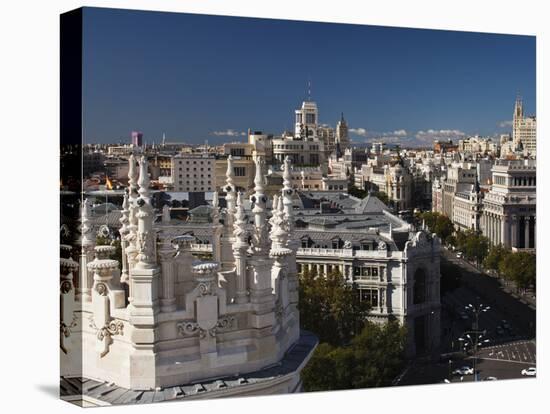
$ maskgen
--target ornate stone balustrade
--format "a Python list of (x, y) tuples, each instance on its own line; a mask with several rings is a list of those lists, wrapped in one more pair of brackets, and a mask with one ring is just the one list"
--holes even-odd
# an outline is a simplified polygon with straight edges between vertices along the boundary
[(297, 257), (321, 257), (344, 258), (351, 258), (355, 257), (360, 258), (378, 258), (397, 257), (401, 255), (401, 252), (388, 252), (384, 250), (363, 250), (341, 249), (317, 248), (299, 248), (297, 251)]
[(211, 244), (205, 244), (191, 243), (190, 246), (190, 251), (193, 252), (213, 252), (213, 249)]

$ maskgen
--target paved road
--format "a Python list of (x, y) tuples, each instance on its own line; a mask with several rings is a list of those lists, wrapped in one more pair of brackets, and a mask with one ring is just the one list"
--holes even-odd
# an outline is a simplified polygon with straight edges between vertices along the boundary
[[(479, 374), (478, 378), (482, 380), (488, 377), (495, 377), (499, 380), (509, 379), (532, 378), (520, 375), (523, 369), (536, 366), (536, 346), (534, 341), (517, 341), (510, 343), (486, 348), (480, 351), (475, 365)], [(449, 378), (452, 383), (461, 382), (472, 382), (474, 379), (473, 375), (460, 376), (451, 374), (453, 370), (464, 366), (473, 367), (473, 361), (472, 357), (456, 359), (442, 359), (437, 362), (423, 362), (417, 361), (412, 364), (400, 381), (398, 385), (411, 385), (440, 383)]]
[[(521, 370), (536, 365), (535, 309), (507, 292), (496, 278), (483, 274), (470, 264), (458, 258), (450, 252), (444, 250), (441, 259), (459, 267), (462, 275), (460, 287), (448, 293), (441, 298), (442, 304), (441, 327), (442, 335), (440, 353), (446, 353), (460, 350), (460, 343), (457, 339), (467, 331), (471, 331), (473, 322), (471, 314), (467, 319), (460, 314), (469, 303), (476, 304), (482, 303), (491, 307), (489, 311), (480, 314), (478, 328), (485, 331), (485, 337), (490, 341), (486, 346), (479, 349), (476, 367), (480, 379), (493, 376), (499, 379), (524, 378), (521, 374)], [(414, 361), (399, 381), (399, 385), (428, 384), (439, 383), (450, 376), (452, 382), (460, 382), (460, 376), (449, 375), (452, 370), (467, 365), (473, 367), (473, 361), (471, 357), (461, 359), (454, 358), (449, 364), (449, 358), (435, 355), (434, 360)], [(473, 381), (473, 375), (462, 377), (463, 382)], [(504, 330), (504, 325), (510, 327)]]
[(536, 309), (536, 298), (533, 291), (529, 289), (525, 294), (518, 294), (516, 291), (515, 284), (512, 282), (506, 283), (501, 279), (496, 276), (492, 276), (486, 273), (483, 273), (475, 266), (463, 258), (460, 259), (456, 257), (456, 253), (443, 248), (442, 251), (442, 255), (447, 259), (467, 270), (476, 274), (479, 273), (488, 278), (495, 280), (499, 284), (501, 289), (509, 295), (532, 308), (532, 309)]

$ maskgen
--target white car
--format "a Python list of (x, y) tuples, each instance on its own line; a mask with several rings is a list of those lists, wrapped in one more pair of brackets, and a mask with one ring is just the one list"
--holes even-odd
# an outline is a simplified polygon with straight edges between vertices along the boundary
[(462, 252), (458, 252), (456, 255), (457, 258), (462, 258), (462, 254), (463, 256)]
[(474, 372), (473, 368), (472, 368), (468, 366), (463, 366), (463, 367), (456, 369), (453, 372), (453, 374), (458, 375), (473, 375)]
[(536, 368), (534, 367), (529, 367), (531, 368), (524, 369), (521, 371), (521, 375), (526, 376), (536, 376)]
[(497, 378), (493, 376), (490, 376), (486, 377), (482, 380), (487, 381), (493, 381), (497, 380)]

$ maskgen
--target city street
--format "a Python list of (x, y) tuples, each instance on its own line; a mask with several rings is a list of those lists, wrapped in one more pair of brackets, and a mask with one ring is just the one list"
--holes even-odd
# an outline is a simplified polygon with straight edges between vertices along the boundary
[(483, 331), (482, 340), (489, 340), (483, 346), (478, 348), (476, 366), (480, 381), (490, 376), (498, 379), (531, 378), (520, 375), (523, 369), (536, 366), (535, 307), (520, 298), (511, 295), (496, 278), (483, 274), (474, 266), (462, 259), (457, 258), (455, 253), (442, 249), (442, 260), (460, 269), (461, 275), (461, 283), (459, 287), (442, 296), (441, 333), (441, 347), (437, 355), (412, 362), (398, 383), (400, 385), (427, 384), (440, 383), (449, 378), (451, 382), (470, 382), (474, 380), (474, 375), (451, 375), (452, 371), (463, 366), (473, 367), (473, 357), (459, 354), (462, 342), (457, 339), (475, 328), (475, 316), (465, 308), (470, 304), (477, 306), (481, 304), (491, 307), (485, 312), (479, 312), (478, 331)]

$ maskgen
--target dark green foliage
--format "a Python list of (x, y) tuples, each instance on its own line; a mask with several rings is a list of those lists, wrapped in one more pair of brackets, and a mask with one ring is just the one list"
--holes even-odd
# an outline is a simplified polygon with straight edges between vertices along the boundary
[(323, 391), (385, 386), (391, 385), (392, 380), (402, 371), (404, 364), (404, 352), (406, 337), (405, 328), (395, 321), (380, 325), (370, 322), (366, 323), (361, 333), (354, 338), (348, 346), (342, 347), (334, 347), (325, 343), (319, 345), (307, 366), (302, 370), (302, 378), (305, 391)]
[(318, 276), (315, 272), (303, 271), (300, 277), (299, 307), (301, 324), (302, 328), (314, 332), (319, 338), (320, 342), (325, 342), (336, 346), (347, 343), (362, 329), (369, 307), (365, 302), (361, 302), (355, 290), (347, 283), (339, 272), (332, 272), (325, 276)]
[(498, 266), (500, 274), (507, 280), (515, 282), (518, 288), (522, 290), (526, 289), (530, 287), (536, 288), (536, 259), (535, 255), (525, 252), (518, 252), (504, 255)]

